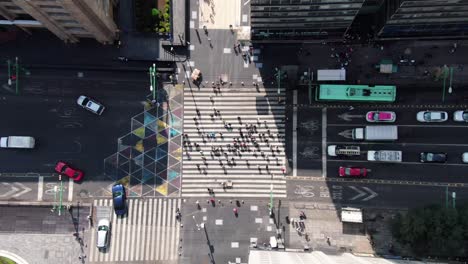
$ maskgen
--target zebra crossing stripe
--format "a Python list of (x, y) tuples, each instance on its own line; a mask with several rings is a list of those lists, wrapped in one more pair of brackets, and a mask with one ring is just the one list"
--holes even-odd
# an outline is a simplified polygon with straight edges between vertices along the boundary
[[(163, 201), (162, 200), (158, 200), (158, 221), (157, 226), (159, 227), (161, 226), (162, 218), (161, 212), (162, 210), (162, 205)], [(157, 236), (156, 243), (160, 244), (159, 243), (161, 240), (161, 229), (159, 229), (157, 233)], [(156, 259), (160, 259), (159, 255), (160, 257), (159, 251), (160, 247), (158, 246), (155, 249), (155, 257)]]
[(170, 259), (172, 257), (171, 253), (172, 243), (174, 238), (173, 236), (173, 232), (171, 232), (173, 228), (174, 222), (176, 220), (174, 215), (175, 209), (176, 200), (175, 199), (171, 199), (171, 205), (169, 208), (169, 214), (170, 212), (169, 220), (170, 224), (167, 225), (167, 238), (168, 236), (166, 243), (167, 244), (165, 248), (166, 250), (166, 259)]
[[(146, 234), (147, 236), (147, 240), (144, 258), (145, 260), (149, 259), (150, 254), (149, 253), (150, 247), (152, 243), (151, 234), (154, 227), (152, 221), (154, 213), (150, 213), (149, 215), (148, 222), (148, 230)], [(151, 210), (153, 207), (153, 203), (154, 199), (149, 200), (148, 206), (149, 210), (149, 211), (154, 212)]]
[[(142, 217), (142, 228), (141, 232), (142, 236), (140, 248), (139, 259), (140, 261), (144, 256), (145, 244), (147, 240), (146, 238), (147, 234), (147, 227), (148, 229), (147, 221), (147, 217)], [(144, 212), (147, 212), (148, 202), (149, 202), (148, 200), (144, 200), (144, 204), (143, 209)]]
[[(108, 248), (107, 251), (105, 254), (100, 254), (105, 256), (103, 256), (104, 261), (108, 262), (109, 260), (109, 255), (110, 255), (108, 251)], [(104, 206), (112, 206), (111, 200), (105, 199), (104, 202)], [(111, 227), (111, 235), (112, 233), (112, 225)], [(110, 221), (111, 223), (111, 219), (107, 219)], [(111, 217), (111, 215), (108, 216)], [(111, 236), (112, 238), (112, 235)]]
[[(95, 255), (94, 255), (96, 250), (94, 249), (95, 245), (95, 237), (96, 235), (93, 229), (92, 228), (91, 237), (91, 245), (90, 260), (93, 261), (95, 260)], [(95, 208), (97, 206), (98, 202), (97, 200), (94, 200), (93, 205), (94, 205), (93, 207)]]
[[(175, 236), (175, 244), (173, 248), (174, 249), (173, 258), (171, 259), (178, 259), (178, 255), (180, 235), (180, 226), (177, 222), (176, 224)], [(180, 208), (181, 206), (181, 200), (179, 199), (177, 199), (177, 208)]]
[[(180, 226), (176, 218), (176, 208), (180, 208), (181, 204), (181, 199), (162, 199), (158, 198), (145, 200), (129, 199), (128, 204), (129, 211), (127, 217), (118, 217), (112, 213), (111, 218), (111, 235), (109, 243), (109, 247), (106, 251), (102, 252), (97, 248), (95, 243), (97, 235), (97, 225), (92, 229), (91, 238), (91, 246), (89, 256), (90, 262), (159, 261), (157, 260), (178, 260), (178, 256), (180, 231)], [(112, 199), (102, 199), (93, 201), (94, 206), (104, 206), (112, 207), (113, 203)]]
[[(107, 205), (107, 200), (100, 200), (99, 202), (99, 206), (103, 206)], [(102, 262), (104, 257), (103, 255), (105, 254), (99, 254), (98, 257), (98, 261), (101, 262)], [(93, 232), (96, 233), (97, 233), (97, 231)], [(96, 244), (93, 246), (96, 247)], [(99, 222), (99, 219), (98, 220)]]
[(116, 255), (121, 249), (121, 242), (122, 240), (120, 238), (122, 234), (121, 227), (122, 229), (122, 218), (120, 218), (116, 215), (113, 212), (111, 231), (111, 244), (110, 244), (112, 248), (110, 256), (110, 261), (115, 261), (116, 259)]
[(139, 257), (140, 244), (142, 239), (139, 239), (140, 236), (141, 238), (142, 232), (142, 219), (143, 221), (142, 213), (144, 206), (144, 200), (139, 200), (140, 204), (139, 209), (138, 207), (139, 213), (138, 211), (138, 216), (136, 224), (136, 228), (137, 230), (135, 235), (136, 237), (135, 260), (140, 260)]

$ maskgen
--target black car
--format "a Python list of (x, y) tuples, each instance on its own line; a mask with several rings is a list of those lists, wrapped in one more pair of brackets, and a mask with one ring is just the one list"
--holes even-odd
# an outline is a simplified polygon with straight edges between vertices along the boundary
[(438, 153), (426, 152), (422, 152), (420, 155), (420, 161), (423, 163), (445, 163), (447, 159), (447, 154), (445, 153)]

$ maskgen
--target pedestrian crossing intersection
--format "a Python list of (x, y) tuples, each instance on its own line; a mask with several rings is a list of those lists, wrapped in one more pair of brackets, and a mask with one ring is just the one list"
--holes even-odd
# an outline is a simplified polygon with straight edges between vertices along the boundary
[[(285, 97), (285, 90), (276, 88), (265, 88), (257, 85), (235, 87), (228, 84), (213, 84), (211, 88), (210, 84), (199, 88), (193, 85), (184, 88), (184, 142), (182, 192), (182, 197), (206, 197), (210, 195), (208, 189), (213, 190), (217, 197), (268, 197), (272, 194), (276, 197), (286, 197), (285, 160), (285, 105), (281, 102)], [(232, 182), (232, 188), (225, 188), (223, 183)]]
[[(111, 233), (109, 246), (107, 250), (101, 251), (96, 247), (97, 225), (96, 221), (91, 231), (89, 262), (122, 262), (126, 263), (135, 262), (166, 263), (177, 263), (179, 256), (180, 224), (176, 218), (176, 210), (181, 207), (181, 199), (154, 198), (156, 199), (128, 199), (128, 212), (126, 216), (122, 217), (117, 217), (113, 212), (111, 215)], [(99, 199), (94, 201), (93, 206), (107, 206), (112, 207), (112, 199)]]

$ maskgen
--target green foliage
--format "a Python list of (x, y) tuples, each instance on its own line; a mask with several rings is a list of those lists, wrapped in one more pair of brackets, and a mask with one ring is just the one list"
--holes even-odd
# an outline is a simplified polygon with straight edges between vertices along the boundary
[(394, 220), (392, 227), (393, 234), (400, 243), (407, 245), (417, 254), (421, 256), (428, 256), (426, 255), (446, 257), (466, 256), (468, 252), (466, 250), (468, 243), (468, 205), (457, 209), (447, 208), (437, 205), (432, 205), (421, 208), (412, 209), (405, 215), (398, 215)]
[(160, 12), (157, 8), (153, 8), (151, 9), (152, 15), (153, 16), (158, 16), (159, 18), (160, 14)]

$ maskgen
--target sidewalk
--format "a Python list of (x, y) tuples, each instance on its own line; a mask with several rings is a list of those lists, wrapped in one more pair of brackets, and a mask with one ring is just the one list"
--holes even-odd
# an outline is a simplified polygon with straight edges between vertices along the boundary
[[(375, 255), (412, 255), (400, 248), (394, 241), (390, 231), (390, 221), (398, 211), (396, 210), (364, 209), (363, 214), (364, 224), (345, 223), (341, 222), (340, 215), (340, 209), (331, 204), (318, 207), (310, 204), (295, 202), (297, 203), (290, 203), (289, 212), (289, 216), (297, 221), (299, 218), (300, 211), (304, 211), (307, 218), (304, 221), (305, 227), (303, 233), (298, 232), (290, 225), (289, 232), (290, 242), (288, 247), (302, 249), (306, 244), (313, 250), (317, 250), (329, 253), (349, 252), (354, 254)], [(309, 235), (306, 238), (305, 234)]]

